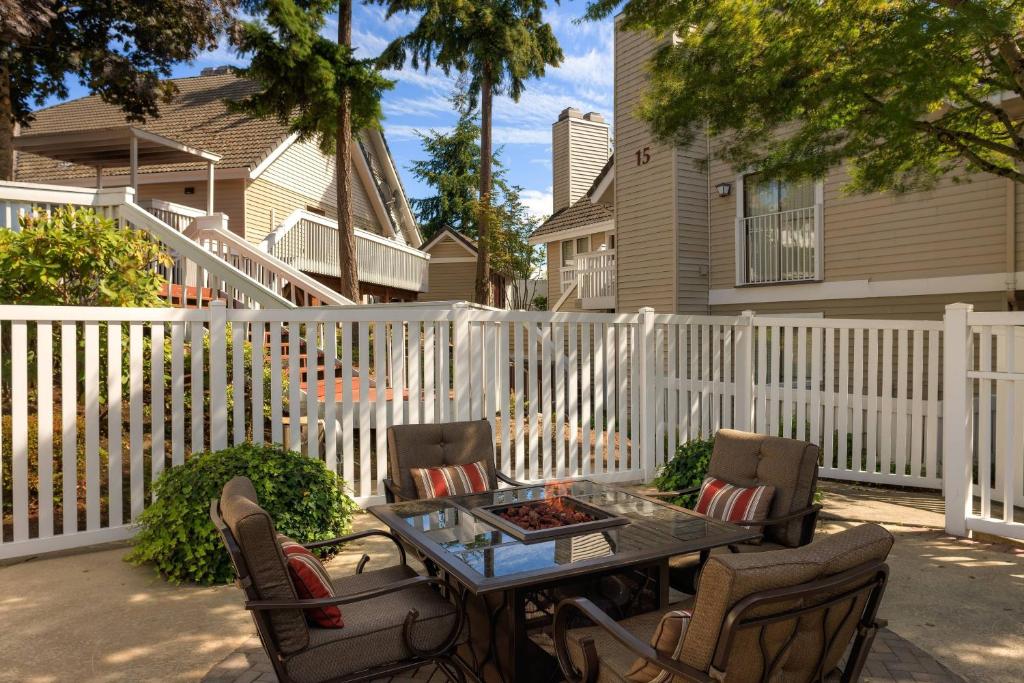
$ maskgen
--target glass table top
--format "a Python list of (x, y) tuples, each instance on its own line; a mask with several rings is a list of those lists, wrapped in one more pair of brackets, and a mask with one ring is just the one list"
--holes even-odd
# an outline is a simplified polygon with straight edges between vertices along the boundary
[[(728, 523), (713, 521), (689, 511), (586, 480), (575, 480), (570, 482), (502, 489), (479, 494), (403, 502), (369, 508), (373, 513), (407, 541), (413, 544), (475, 588), (512, 582), (518, 578), (569, 574), (582, 567), (601, 567), (650, 561), (754, 538), (758, 533)], [(583, 531), (537, 541), (521, 541), (484, 520), (479, 509), (487, 506), (545, 499), (567, 495), (609, 513), (626, 517), (628, 523), (599, 530)]]

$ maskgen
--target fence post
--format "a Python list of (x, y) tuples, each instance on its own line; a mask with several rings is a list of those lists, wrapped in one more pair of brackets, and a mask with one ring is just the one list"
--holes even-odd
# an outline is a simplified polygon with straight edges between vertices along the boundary
[(754, 335), (753, 318), (755, 314), (753, 310), (744, 310), (741, 315), (735, 327), (734, 342), (735, 354), (735, 363), (733, 376), (734, 386), (734, 429), (750, 432), (754, 430), (753, 400), (754, 384), (753, 352), (754, 344)]
[[(209, 360), (210, 376), (209, 380), (210, 402), (210, 440), (211, 450), (220, 450), (227, 447), (226, 365), (226, 302), (222, 299), (217, 299), (210, 302), (209, 309), (210, 314), (209, 327)], [(292, 343), (299, 343), (295, 339)], [(292, 428), (299, 428), (296, 424)]]
[(640, 434), (638, 435), (640, 451), (640, 468), (644, 483), (650, 481), (655, 473), (656, 434), (655, 429), (656, 418), (655, 414), (657, 379), (655, 375), (656, 339), (654, 332), (654, 309), (650, 307), (639, 308), (637, 323), (638, 327), (639, 365), (639, 398)]
[(944, 318), (943, 399), (943, 433), (942, 452), (943, 486), (945, 501), (945, 526), (947, 533), (958, 536), (967, 536), (966, 519), (971, 512), (972, 498), (972, 455), (970, 421), (973, 404), (968, 391), (969, 385), (967, 375), (971, 360), (968, 315), (974, 309), (970, 304), (957, 303), (946, 306)]
[(456, 314), (453, 323), (453, 366), (455, 397), (455, 419), (461, 421), (470, 420), (470, 372), (471, 364), (470, 359), (469, 326), (470, 307), (468, 302), (458, 302), (453, 305)]

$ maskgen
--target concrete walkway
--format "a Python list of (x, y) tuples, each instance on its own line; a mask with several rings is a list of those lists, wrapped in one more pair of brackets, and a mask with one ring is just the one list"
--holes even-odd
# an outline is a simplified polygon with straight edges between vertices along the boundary
[[(197, 681), (206, 676), (232, 680), (233, 671), (249, 682), (267, 674), (268, 661), (253, 669), (253, 626), (241, 605), (241, 593), (233, 586), (210, 588), (168, 585), (150, 570), (123, 563), (124, 546), (22, 562), (0, 567), (0, 681)], [(832, 533), (862, 520), (885, 524), (898, 539), (889, 560), (893, 572), (881, 611), (891, 632), (879, 640), (867, 680), (888, 681), (950, 680), (943, 666), (971, 681), (1024, 682), (1024, 552), (1013, 546), (948, 538), (941, 530), (941, 512), (927, 494), (907, 494), (875, 488), (826, 483), (825, 514), (818, 532)], [(333, 575), (349, 574), (364, 551), (383, 565), (394, 560), (388, 541), (368, 540), (354, 544), (327, 566)], [(356, 527), (367, 528), (373, 519), (360, 514)]]

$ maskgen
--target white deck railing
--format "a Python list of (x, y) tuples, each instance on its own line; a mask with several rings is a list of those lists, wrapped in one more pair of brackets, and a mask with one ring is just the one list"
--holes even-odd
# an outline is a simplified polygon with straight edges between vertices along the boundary
[[(263, 245), (266, 251), (303, 272), (335, 277), (341, 276), (338, 252), (337, 221), (302, 210), (297, 210), (264, 240)], [(358, 275), (359, 281), (417, 292), (427, 291), (429, 254), (359, 228), (355, 229)]]
[(821, 206), (813, 206), (793, 210), (738, 219), (738, 253), (740, 266), (738, 284), (763, 284), (812, 280), (821, 278)]
[(577, 292), (578, 297), (585, 308), (614, 308), (616, 292), (616, 251), (612, 249), (606, 249), (577, 255), (575, 264), (578, 287)]
[(135, 202), (140, 206), (164, 222), (180, 232), (184, 232), (196, 219), (207, 215), (205, 210), (157, 199), (143, 199)]

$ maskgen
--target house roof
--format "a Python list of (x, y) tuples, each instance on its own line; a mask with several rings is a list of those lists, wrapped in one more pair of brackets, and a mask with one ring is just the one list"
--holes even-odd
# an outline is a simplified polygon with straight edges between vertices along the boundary
[[(276, 120), (259, 118), (242, 113), (229, 112), (224, 100), (239, 100), (255, 92), (258, 86), (255, 82), (235, 77), (233, 73), (173, 79), (178, 91), (171, 102), (160, 104), (160, 116), (150, 118), (144, 123), (133, 123), (132, 127), (221, 155), (217, 168), (254, 168), (289, 136), (287, 127)], [(103, 102), (98, 95), (92, 95), (39, 110), (31, 124), (22, 128), (24, 135), (105, 129), (126, 125), (125, 116), (119, 107)], [(28, 180), (88, 177), (95, 174), (95, 170), (86, 166), (69, 166), (52, 159), (30, 154), (20, 154), (18, 161), (18, 179)], [(206, 167), (204, 161), (152, 165), (141, 168), (140, 173), (193, 170)], [(115, 174), (128, 172), (127, 167), (116, 167), (105, 172)]]
[(450, 236), (458, 242), (475, 253), (477, 252), (477, 243), (472, 239), (449, 227), (445, 227), (433, 236), (433, 237), (419, 248), (423, 251), (428, 251), (442, 240), (446, 236)]
[(606, 222), (612, 220), (614, 216), (614, 209), (612, 205), (592, 201), (591, 197), (602, 181), (613, 169), (613, 156), (606, 163), (585, 194), (573, 204), (554, 213), (532, 233), (530, 239), (531, 243), (540, 243), (548, 241), (548, 237), (596, 223)]

